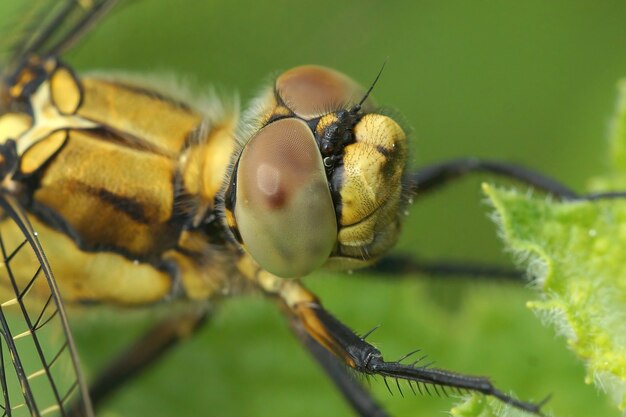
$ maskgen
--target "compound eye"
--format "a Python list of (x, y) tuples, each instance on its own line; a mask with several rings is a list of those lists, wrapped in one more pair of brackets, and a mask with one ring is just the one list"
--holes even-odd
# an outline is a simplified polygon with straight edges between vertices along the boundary
[(334, 247), (337, 237), (337, 221), (320, 153), (310, 128), (301, 120), (291, 118), (279, 120), (261, 129), (246, 145), (240, 158), (237, 170), (237, 184), (235, 212), (236, 223), (247, 251), (262, 268), (280, 277), (300, 277), (313, 271), (326, 261)]
[(361, 86), (347, 76), (335, 70), (318, 66), (308, 65), (294, 68), (283, 73), (277, 78), (275, 87), (278, 94), (287, 107), (297, 115), (308, 120), (336, 110), (340, 108), (347, 108), (356, 103), (363, 97), (364, 91)]

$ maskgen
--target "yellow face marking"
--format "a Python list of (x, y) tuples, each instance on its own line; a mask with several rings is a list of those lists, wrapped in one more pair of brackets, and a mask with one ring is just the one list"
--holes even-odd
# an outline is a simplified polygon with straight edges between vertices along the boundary
[(324, 130), (329, 126), (338, 122), (339, 120), (336, 114), (334, 113), (329, 113), (329, 114), (322, 116), (319, 121), (316, 127), (316, 134), (321, 137), (324, 133)]
[(344, 184), (341, 190), (342, 204), (342, 215), (340, 221), (342, 225), (352, 225), (362, 220), (376, 211), (401, 184), (401, 178), (406, 158), (406, 139), (403, 130), (391, 119), (385, 116), (371, 114), (366, 116), (355, 126), (356, 143), (350, 145), (345, 148), (344, 163), (345, 170), (344, 179)]
[(379, 219), (375, 216), (371, 216), (354, 225), (345, 226), (340, 229), (338, 237), (338, 242), (343, 245), (356, 247), (370, 245), (373, 241), (376, 224)]
[[(339, 190), (341, 199), (338, 240), (340, 246), (336, 260), (332, 258), (326, 264), (332, 268), (348, 268), (361, 267), (371, 263), (384, 254), (395, 242), (399, 234), (399, 223), (398, 214), (402, 189), (402, 177), (406, 160), (406, 135), (397, 123), (386, 116), (375, 114), (367, 114), (354, 126), (355, 141), (344, 149), (343, 181)], [(353, 260), (345, 260), (351, 256)]]

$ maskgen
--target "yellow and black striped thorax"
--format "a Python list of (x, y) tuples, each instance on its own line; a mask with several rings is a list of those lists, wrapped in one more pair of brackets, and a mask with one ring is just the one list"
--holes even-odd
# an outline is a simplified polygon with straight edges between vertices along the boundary
[[(188, 280), (180, 270), (183, 258), (196, 269), (212, 261), (213, 246), (224, 246), (225, 234), (214, 213), (215, 200), (224, 178), (234, 147), (235, 122), (232, 116), (205, 113), (183, 102), (159, 93), (154, 88), (112, 78), (89, 76), (78, 78), (72, 70), (54, 58), (42, 59), (32, 56), (6, 83), (3, 114), (0, 119), (0, 134), (3, 141), (14, 140), (19, 161), (14, 168), (12, 187), (24, 205), (45, 228), (68, 237), (82, 253), (112, 253), (135, 265), (148, 266), (154, 274), (173, 279)], [(167, 289), (157, 292), (162, 296), (175, 290), (180, 284), (161, 279)], [(84, 290), (85, 298), (77, 288), (77, 299), (91, 298), (89, 289)], [(191, 283), (182, 284), (189, 291)]]

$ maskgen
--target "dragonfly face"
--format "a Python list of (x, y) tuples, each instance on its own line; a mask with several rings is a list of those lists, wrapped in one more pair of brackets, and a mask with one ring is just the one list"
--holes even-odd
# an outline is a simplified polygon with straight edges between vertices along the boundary
[(398, 214), (402, 189), (401, 181), (406, 161), (406, 135), (394, 120), (375, 111), (372, 103), (357, 104), (364, 92), (356, 83), (338, 72), (320, 67), (308, 66), (292, 69), (277, 77), (274, 89), (265, 98), (257, 113), (251, 116), (260, 126), (246, 142), (237, 160), (226, 191), (226, 209), (231, 228), (259, 264), (268, 271), (282, 277), (300, 277), (325, 264), (346, 269), (367, 265), (387, 251), (397, 238), (400, 219)]

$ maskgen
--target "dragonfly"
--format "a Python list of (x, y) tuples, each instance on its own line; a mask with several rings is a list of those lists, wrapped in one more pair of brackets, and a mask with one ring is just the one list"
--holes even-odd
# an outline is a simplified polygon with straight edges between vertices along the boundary
[[(409, 256), (388, 254), (400, 234), (404, 210), (413, 198), (439, 189), (454, 179), (476, 172), (493, 173), (519, 181), (562, 199), (601, 198), (618, 195), (583, 196), (552, 179), (522, 167), (497, 161), (463, 158), (430, 165), (411, 172), (407, 170), (408, 144), (406, 130), (377, 106), (371, 97), (381, 72), (365, 88), (337, 70), (311, 65), (284, 71), (258, 96), (242, 116), (216, 98), (202, 103), (144, 80), (117, 76), (78, 74), (64, 59), (65, 54), (116, 5), (114, 0), (86, 1), (69, 0), (32, 8), (13, 40), (6, 40), (8, 53), (1, 62), (0, 112), (1, 237), (2, 252), (0, 322), (2, 329), (2, 410), (5, 415), (92, 415), (104, 399), (158, 359), (185, 335), (198, 331), (206, 322), (211, 310), (197, 307), (248, 292), (259, 292), (275, 302), (286, 317), (297, 339), (321, 366), (360, 416), (388, 415), (368, 391), (352, 375), (352, 371), (416, 391), (467, 391), (485, 394), (517, 408), (542, 416), (542, 402), (534, 403), (510, 396), (488, 379), (432, 367), (413, 352), (398, 360), (386, 360), (383, 352), (368, 342), (370, 333), (358, 334), (335, 317), (300, 279), (320, 268), (347, 270), (366, 267), (373, 273), (408, 273), (424, 270)], [(194, 307), (160, 321), (89, 384), (84, 378), (64, 305), (113, 305), (129, 307), (159, 305), (182, 301)], [(40, 341), (56, 328), (57, 344), (50, 347)], [(25, 356), (36, 356), (35, 366), (21, 361)], [(65, 363), (64, 376), (56, 370)]]

